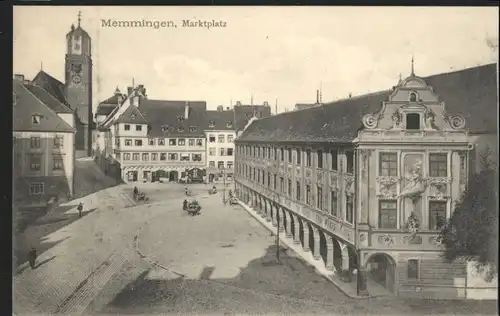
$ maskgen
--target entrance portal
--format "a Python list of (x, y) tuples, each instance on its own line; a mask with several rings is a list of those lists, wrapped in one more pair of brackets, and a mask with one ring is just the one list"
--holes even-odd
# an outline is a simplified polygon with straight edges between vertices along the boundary
[(381, 254), (375, 254), (368, 259), (367, 266), (368, 277), (372, 280), (386, 288), (389, 292), (394, 293), (395, 281), (395, 264), (393, 260), (388, 255), (379, 253)]
[(178, 181), (178, 177), (179, 177), (178, 171), (170, 171), (169, 176), (169, 181), (172, 182), (176, 182)]

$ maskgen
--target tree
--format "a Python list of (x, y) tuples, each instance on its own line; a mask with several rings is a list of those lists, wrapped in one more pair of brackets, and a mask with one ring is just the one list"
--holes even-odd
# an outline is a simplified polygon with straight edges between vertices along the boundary
[(486, 272), (487, 279), (491, 279), (497, 274), (498, 258), (498, 216), (499, 212), (497, 204), (498, 196), (498, 177), (496, 163), (491, 160), (491, 151), (487, 148), (480, 156), (481, 171), (470, 177), (467, 186), (455, 208), (451, 217), (442, 230), (440, 236), (441, 242), (445, 246), (444, 257), (446, 261), (451, 262), (457, 259), (463, 259), (477, 262), (477, 268)]

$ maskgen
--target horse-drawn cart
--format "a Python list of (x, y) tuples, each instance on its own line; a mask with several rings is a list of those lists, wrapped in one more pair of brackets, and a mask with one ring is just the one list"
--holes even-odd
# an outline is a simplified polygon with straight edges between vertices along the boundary
[(186, 209), (187, 213), (192, 216), (199, 215), (201, 210), (201, 206), (199, 204), (196, 200), (192, 200), (194, 201), (188, 202)]

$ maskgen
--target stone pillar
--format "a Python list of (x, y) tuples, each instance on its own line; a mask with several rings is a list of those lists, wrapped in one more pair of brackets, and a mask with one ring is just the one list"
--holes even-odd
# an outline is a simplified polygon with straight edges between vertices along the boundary
[(284, 213), (286, 216), (283, 217), (286, 217), (286, 236), (287, 238), (291, 238), (292, 236), (292, 231), (291, 226), (292, 228), (291, 221), (292, 223), (291, 218), (292, 217), (290, 213), (286, 211), (284, 211)]
[(268, 217), (267, 216), (268, 210), (268, 206), (267, 202), (263, 197), (263, 212), (261, 213), (261, 217), (264, 218)]
[(284, 227), (285, 228), (283, 209), (282, 208), (278, 206), (277, 209), (277, 219), (279, 219), (279, 232), (283, 232), (285, 231)]
[(360, 296), (368, 296), (369, 294), (367, 288), (367, 272), (365, 266), (360, 266), (357, 273), (357, 283), (358, 293), (356, 293)]
[(303, 232), (304, 240), (303, 249), (305, 252), (309, 252), (310, 250), (309, 244), (310, 240), (310, 237), (308, 225), (307, 223), (303, 223)]
[(351, 281), (350, 277), (351, 277), (350, 273), (349, 258), (348, 246), (345, 244), (339, 242), (341, 247), (341, 260), (342, 258), (341, 265), (342, 272), (341, 273), (341, 277), (344, 282), (349, 282)]
[(277, 223), (278, 209), (276, 205), (274, 204), (272, 204), (272, 225), (275, 227), (277, 227)]
[(320, 232), (318, 228), (313, 227), (313, 234), (314, 242), (313, 257), (316, 261), (317, 260), (321, 259), (320, 246)]
[(300, 224), (298, 216), (295, 216), (294, 214), (294, 234), (293, 238), (294, 240), (294, 244), (300, 244)]
[(325, 235), (326, 240), (327, 252), (327, 261), (325, 265), (326, 269), (330, 271), (334, 271), (336, 270), (334, 264), (334, 245), (333, 243), (335, 242), (331, 236), (327, 235)]
[(267, 222), (271, 222), (272, 220), (272, 205), (268, 200), (267, 204), (268, 208), (267, 207), (266, 220)]

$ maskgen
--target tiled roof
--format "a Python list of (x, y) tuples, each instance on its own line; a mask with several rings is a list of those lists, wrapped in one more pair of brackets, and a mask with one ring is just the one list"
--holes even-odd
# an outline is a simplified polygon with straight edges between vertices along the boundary
[(131, 105), (119, 116), (115, 122), (115, 123), (134, 124), (146, 124), (148, 123), (137, 107)]
[(103, 101), (99, 103), (99, 107), (101, 105), (117, 105), (118, 103), (118, 97), (121, 95), (119, 94), (114, 94), (114, 95)]
[(35, 84), (41, 87), (48, 92), (53, 96), (60, 102), (68, 106), (70, 106), (66, 99), (64, 91), (64, 84), (42, 70), (34, 77), (33, 81)]
[[(204, 124), (203, 129), (207, 131), (214, 130), (234, 130), (234, 110), (217, 111), (211, 110), (206, 110), (206, 120)], [(210, 122), (214, 122), (214, 127), (210, 127)], [(228, 127), (228, 123), (230, 124)]]
[(103, 115), (107, 116), (119, 105), (117, 104), (113, 105), (109, 104), (101, 104), (103, 103), (99, 104), (95, 115)]
[[(179, 101), (159, 100), (142, 99), (139, 106), (139, 110), (147, 121), (148, 123), (149, 135), (153, 137), (186, 136), (184, 137), (203, 137), (204, 133), (206, 118), (206, 101)], [(188, 119), (183, 119), (179, 120), (179, 118), (184, 118), (185, 108), (186, 102), (188, 102), (190, 109)], [(178, 129), (180, 126), (181, 130)], [(194, 130), (189, 129), (194, 128)]]
[(33, 94), (56, 113), (74, 113), (71, 109), (62, 103), (52, 95), (41, 87), (31, 84), (26, 84), (25, 82), (24, 86)]
[[(239, 137), (238, 141), (260, 141), (333, 142), (351, 142), (357, 135), (358, 129), (362, 127), (361, 120), (363, 115), (378, 112), (381, 108), (382, 102), (387, 100), (392, 90), (386, 90), (321, 105), (306, 109), (289, 112), (258, 120), (251, 124)], [(496, 133), (498, 104), (497, 93), (497, 69), (495, 63), (467, 69), (454, 72), (435, 75), (423, 78), (445, 104), (446, 111), (451, 114), (462, 114), (467, 121), (467, 126), (472, 133)]]
[[(15, 101), (13, 107), (13, 131), (60, 132), (72, 132), (75, 130), (54, 112), (50, 107), (45, 104), (32, 93), (21, 83), (14, 80), (13, 84), (15, 96)], [(32, 116), (35, 114), (39, 115), (41, 119), (39, 124), (32, 124)]]
[(254, 112), (258, 117), (262, 118), (271, 116), (271, 109), (269, 106), (259, 105), (235, 105), (234, 108), (236, 120), (235, 125), (236, 130), (240, 130), (244, 129), (250, 118), (254, 116)]

